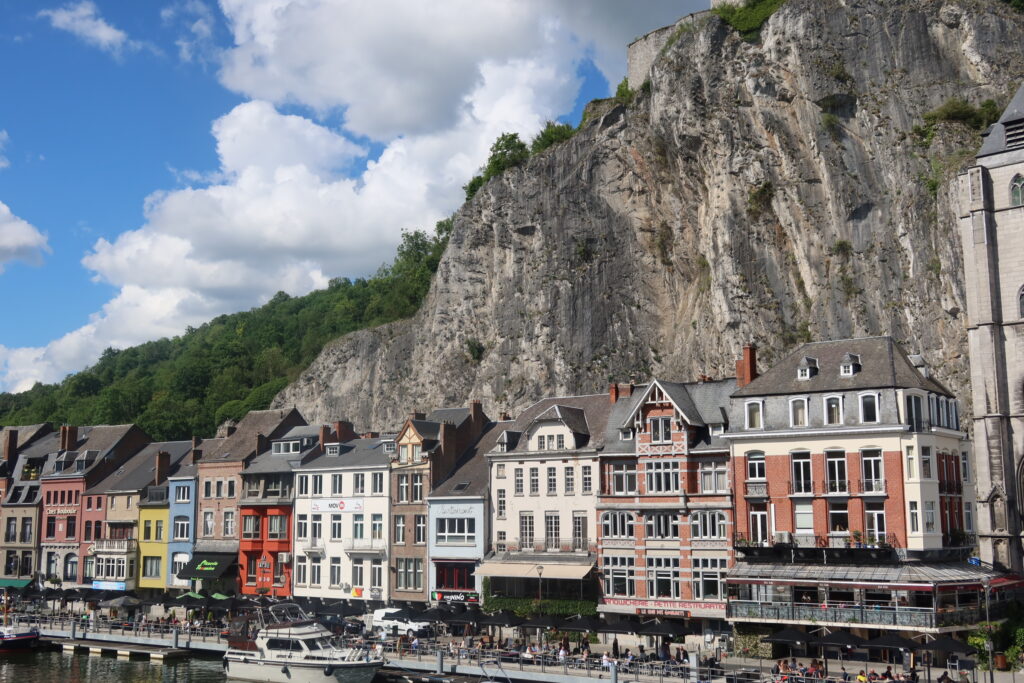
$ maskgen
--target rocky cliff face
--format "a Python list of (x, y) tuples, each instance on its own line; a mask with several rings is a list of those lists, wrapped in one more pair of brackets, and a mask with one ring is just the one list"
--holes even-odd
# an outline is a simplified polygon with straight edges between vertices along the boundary
[(407, 411), (481, 399), (492, 416), (503, 410), (516, 411), (540, 396), (600, 391), (614, 378), (729, 376), (743, 342), (756, 341), (765, 365), (799, 341), (891, 333), (912, 351), (922, 353), (951, 388), (968, 398), (964, 292), (953, 175), (980, 145), (977, 133), (957, 124), (942, 125), (930, 145), (921, 145), (910, 132), (925, 113), (953, 97), (1004, 102), (1024, 77), (1024, 16), (995, 0), (790, 0), (764, 25), (760, 44), (747, 43), (710, 13), (683, 30), (652, 65), (649, 82), (629, 107), (606, 105), (571, 139), (490, 182), (456, 216), (452, 238), (428, 298), (417, 317), (344, 337), (330, 344), (304, 374), (277, 397), (275, 405), (296, 405), (310, 421), (341, 417), (365, 428), (393, 428)]

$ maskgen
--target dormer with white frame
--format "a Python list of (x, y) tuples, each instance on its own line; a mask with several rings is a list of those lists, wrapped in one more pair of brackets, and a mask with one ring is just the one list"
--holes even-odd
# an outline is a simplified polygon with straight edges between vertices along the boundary
[(683, 446), (684, 450), (688, 450), (694, 428), (706, 426), (694, 406), (684, 385), (653, 380), (643, 393), (638, 394), (630, 412), (619, 426), (620, 435), (629, 434), (622, 440), (636, 439), (644, 434), (648, 444), (655, 447), (667, 446), (677, 443)]
[(818, 362), (816, 358), (804, 356), (800, 361), (797, 367), (797, 380), (809, 380), (817, 374), (818, 370)]
[(585, 412), (581, 409), (557, 404), (552, 406), (539, 415), (526, 427), (518, 441), (520, 450), (527, 450), (532, 452), (574, 450), (584, 447), (590, 440), (590, 431)]

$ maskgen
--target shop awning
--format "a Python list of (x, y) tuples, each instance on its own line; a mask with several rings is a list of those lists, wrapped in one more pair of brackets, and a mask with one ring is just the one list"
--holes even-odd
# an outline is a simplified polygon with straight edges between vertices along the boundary
[(31, 579), (0, 579), (0, 588), (22, 588), (28, 585)]
[[(510, 578), (536, 578), (541, 577), (545, 579), (583, 579), (592, 569), (594, 565), (566, 564), (543, 564), (504, 562), (484, 562), (473, 572), (477, 576), (484, 576)], [(539, 571), (540, 567), (544, 568)]]
[(233, 554), (215, 553), (195, 553), (189, 562), (176, 576), (180, 579), (208, 579), (219, 578), (237, 565), (237, 556)]

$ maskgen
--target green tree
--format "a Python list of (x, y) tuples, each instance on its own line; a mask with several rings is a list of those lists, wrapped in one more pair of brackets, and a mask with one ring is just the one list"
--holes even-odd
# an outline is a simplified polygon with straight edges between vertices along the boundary
[(551, 121), (547, 121), (545, 126), (531, 142), (531, 152), (536, 155), (551, 146), (569, 139), (574, 135), (575, 129), (571, 126), (567, 124), (561, 124)]
[(497, 176), (509, 169), (524, 163), (529, 157), (529, 150), (525, 143), (520, 139), (518, 133), (502, 133), (490, 147), (490, 155), (484, 170), (484, 177), (485, 181)]

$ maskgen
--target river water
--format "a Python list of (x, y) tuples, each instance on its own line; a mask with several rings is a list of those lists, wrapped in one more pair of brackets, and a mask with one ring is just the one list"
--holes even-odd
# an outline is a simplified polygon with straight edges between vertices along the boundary
[(68, 654), (58, 651), (41, 650), (34, 652), (0, 655), (0, 682), (7, 683), (222, 683), (226, 680), (220, 658), (212, 659), (184, 658), (173, 663), (158, 664), (145, 660), (120, 660), (112, 656), (90, 656), (84, 653)]

